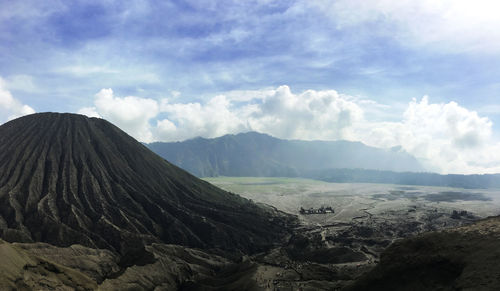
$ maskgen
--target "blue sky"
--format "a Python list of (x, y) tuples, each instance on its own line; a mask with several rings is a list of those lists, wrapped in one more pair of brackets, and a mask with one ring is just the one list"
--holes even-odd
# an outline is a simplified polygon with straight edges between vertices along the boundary
[[(210, 137), (247, 130), (259, 130), (284, 138), (359, 140), (374, 146), (387, 147), (399, 145), (427, 163), (432, 170), (447, 172), (458, 167), (465, 172), (483, 172), (500, 171), (500, 157), (487, 154), (499, 145), (500, 133), (500, 21), (496, 14), (500, 5), (488, 0), (398, 1), (377, 0), (297, 1), (111, 1), (0, 1), (0, 97), (0, 122), (34, 111), (80, 112), (109, 119), (140, 140), (178, 140), (199, 135)], [(421, 118), (444, 118), (442, 132), (410, 127)], [(321, 99), (329, 109), (322, 113), (310, 106)], [(448, 136), (437, 144), (429, 144), (436, 136)], [(421, 149), (433, 146), (441, 150), (431, 153)], [(473, 155), (474, 151), (483, 153), (479, 162)], [(435, 162), (436, 157), (450, 155), (446, 160)], [(402, 128), (398, 136), (394, 135), (395, 127)], [(412, 142), (404, 141), (409, 133)]]

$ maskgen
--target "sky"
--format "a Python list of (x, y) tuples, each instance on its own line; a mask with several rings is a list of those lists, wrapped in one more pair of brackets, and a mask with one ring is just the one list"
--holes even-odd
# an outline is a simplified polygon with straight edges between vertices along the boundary
[(324, 140), (351, 140), (382, 148), (399, 147), (418, 158), (428, 170), (443, 173), (500, 173), (500, 6), (500, 2), (493, 0), (423, 0), (419, 1), (359, 0), (299, 0), (281, 1), (257, 0), (113, 1), (58, 1), (0, 0), (0, 124), (17, 117), (36, 112), (71, 112), (107, 119), (140, 141), (177, 141), (200, 136), (208, 138), (254, 130), (287, 139)]

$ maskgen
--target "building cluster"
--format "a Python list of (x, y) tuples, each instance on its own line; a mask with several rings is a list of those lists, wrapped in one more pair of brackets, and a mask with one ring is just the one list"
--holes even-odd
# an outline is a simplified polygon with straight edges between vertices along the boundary
[(468, 212), (464, 210), (459, 211), (455, 210), (454, 209), (451, 215), (451, 218), (454, 219), (459, 219), (463, 217), (469, 218), (468, 217), (470, 216)]
[(334, 209), (330, 206), (326, 207), (322, 206), (322, 207), (316, 209), (314, 208), (305, 209), (301, 207), (299, 212), (303, 215), (314, 214), (323, 214), (334, 213)]

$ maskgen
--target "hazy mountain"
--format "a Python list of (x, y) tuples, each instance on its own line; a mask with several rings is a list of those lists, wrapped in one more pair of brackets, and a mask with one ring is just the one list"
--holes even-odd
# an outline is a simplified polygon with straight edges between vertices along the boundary
[(462, 188), (500, 188), (500, 174), (486, 174), (466, 175), (454, 174), (442, 175), (434, 173), (424, 173), (402, 172), (383, 171), (359, 169), (326, 169), (324, 170), (315, 170), (304, 173), (304, 177), (330, 182), (343, 183), (372, 183), (393, 184), (410, 185), (433, 186), (455, 187)]
[(187, 246), (251, 252), (261, 250), (281, 239), (286, 230), (282, 222), (290, 218), (270, 208), (263, 208), (237, 195), (226, 192), (195, 177), (162, 159), (115, 126), (104, 120), (71, 114), (44, 113), (25, 116), (0, 126), (0, 236), (7, 241), (31, 242), (40, 241), (59, 246), (66, 246), (77, 243), (90, 247), (106, 248), (124, 254), (153, 242), (178, 244)]
[(147, 144), (149, 148), (167, 160), (200, 177), (221, 175), (226, 176), (300, 176), (304, 171), (334, 168), (360, 168), (380, 170), (403, 171), (423, 171), (422, 167), (415, 158), (399, 148), (385, 149), (370, 147), (358, 142), (340, 141), (316, 141), (284, 140), (254, 132), (235, 134), (212, 139), (197, 138), (184, 141), (167, 143), (159, 142)]

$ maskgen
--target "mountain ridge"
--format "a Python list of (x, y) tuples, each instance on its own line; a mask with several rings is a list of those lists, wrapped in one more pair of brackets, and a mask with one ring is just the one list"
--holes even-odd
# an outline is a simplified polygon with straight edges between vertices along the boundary
[(457, 188), (474, 189), (500, 188), (500, 174), (472, 174), (468, 175), (458, 174), (441, 174), (426, 172), (415, 173), (413, 172), (398, 172), (358, 169), (326, 169), (317, 171), (309, 171), (303, 174), (304, 177), (328, 182), (339, 183), (369, 183), (388, 184), (409, 185), (430, 186), (453, 187)]
[(199, 137), (180, 142), (174, 142), (168, 143), (158, 142), (146, 144), (146, 146), (164, 158), (200, 177), (213, 176), (299, 176), (305, 171), (335, 168), (361, 168), (406, 171), (419, 171), (424, 170), (416, 159), (404, 151), (391, 149), (381, 149), (367, 146), (360, 142), (342, 141), (311, 141), (278, 139), (269, 135), (255, 132), (237, 133), (210, 139)]

